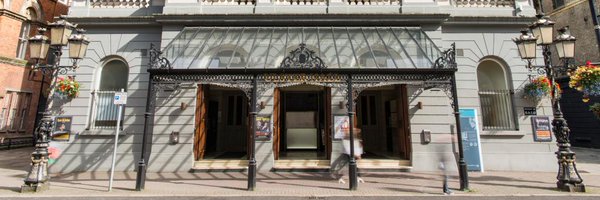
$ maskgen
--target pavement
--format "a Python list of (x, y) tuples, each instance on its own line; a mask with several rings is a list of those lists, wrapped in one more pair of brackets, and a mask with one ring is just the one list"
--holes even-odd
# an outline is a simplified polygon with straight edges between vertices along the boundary
[[(310, 199), (317, 199), (325, 197), (380, 197), (444, 196), (442, 192), (442, 176), (437, 172), (375, 172), (361, 174), (366, 183), (361, 183), (356, 191), (348, 191), (348, 184), (341, 184), (328, 173), (296, 172), (278, 172), (258, 173), (256, 191), (247, 191), (247, 177), (245, 172), (148, 173), (145, 191), (135, 191), (135, 172), (115, 172), (115, 180), (112, 191), (107, 191), (109, 172), (92, 172), (61, 174), (52, 174), (50, 189), (39, 193), (19, 193), (20, 187), (29, 167), (29, 156), (33, 149), (29, 148), (0, 151), (0, 198), (16, 198), (23, 197), (30, 198), (53, 197), (154, 197), (158, 196), (179, 197), (291, 197), (306, 197)], [(491, 197), (506, 196), (519, 197), (554, 196), (587, 196), (600, 197), (600, 149), (573, 148), (577, 155), (577, 166), (586, 186), (587, 193), (569, 193), (556, 190), (556, 173), (548, 172), (522, 172), (488, 171), (484, 173), (469, 172), (470, 187), (469, 191), (459, 191), (459, 181), (456, 175), (450, 177), (449, 183), (454, 192), (453, 196), (472, 197), (484, 196)]]

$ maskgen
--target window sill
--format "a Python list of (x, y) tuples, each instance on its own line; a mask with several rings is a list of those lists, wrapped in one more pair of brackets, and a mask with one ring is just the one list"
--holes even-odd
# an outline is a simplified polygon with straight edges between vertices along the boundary
[[(79, 133), (79, 135), (83, 135), (98, 136), (106, 136), (115, 135), (115, 128), (111, 128), (113, 129), (95, 129), (85, 130)], [(125, 135), (128, 133), (126, 132), (127, 131), (121, 130), (119, 134), (120, 135)]]
[(479, 134), (482, 136), (525, 136), (525, 133), (518, 130), (484, 130)]

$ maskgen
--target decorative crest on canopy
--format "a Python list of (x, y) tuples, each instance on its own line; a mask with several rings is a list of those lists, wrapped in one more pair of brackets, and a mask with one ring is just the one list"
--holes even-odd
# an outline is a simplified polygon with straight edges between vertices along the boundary
[(326, 68), (326, 67), (322, 59), (315, 55), (314, 51), (307, 48), (305, 43), (301, 43), (298, 48), (290, 52), (288, 56), (280, 63), (280, 68), (297, 68), (318, 69)]

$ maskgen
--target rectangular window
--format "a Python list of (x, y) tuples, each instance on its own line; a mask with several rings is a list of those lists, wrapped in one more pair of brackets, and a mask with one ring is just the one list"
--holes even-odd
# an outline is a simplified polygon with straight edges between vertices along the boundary
[(119, 107), (113, 103), (114, 98), (116, 91), (96, 91), (94, 94), (94, 108), (92, 111), (92, 116), (94, 116), (92, 123), (92, 129), (108, 129), (116, 127), (117, 123), (121, 124), (120, 129), (123, 130), (123, 125), (125, 106), (123, 107), (123, 111), (121, 114), (121, 119), (118, 123), (118, 111)]
[(24, 21), (22, 24), (20, 33), (19, 38), (17, 49), (17, 58), (24, 59), (26, 54), (27, 44), (29, 38), (30, 28), (30, 24), (28, 21)]
[(25, 93), (22, 102), (21, 107), (20, 120), (19, 125), (20, 123), (19, 129), (20, 131), (24, 131), (26, 127), (25, 127), (27, 115), (28, 115), (31, 99), (31, 94), (29, 93)]
[(10, 95), (8, 92), (4, 98), (2, 98), (0, 106), (1, 106), (0, 119), (0, 131), (4, 131), (6, 127), (6, 121), (7, 117), (6, 116), (7, 112), (7, 108), (5, 107), (9, 104), (7, 102), (9, 98), (10, 100)]
[(368, 120), (367, 113), (368, 115), (367, 101), (367, 97), (365, 96), (361, 96), (360, 102), (361, 124), (364, 125), (368, 125)]
[(371, 125), (375, 125), (377, 124), (376, 105), (375, 96), (369, 96), (369, 106), (370, 114), (369, 114)]
[(514, 113), (512, 100), (513, 98), (513, 92), (510, 90), (480, 90), (479, 93), (482, 114), (483, 124), (483, 130), (517, 130), (517, 125), (518, 123)]
[(233, 125), (234, 123), (234, 104), (235, 104), (234, 100), (234, 96), (228, 96), (227, 111), (227, 125)]
[(237, 96), (237, 99), (236, 104), (237, 102), (236, 109), (236, 125), (242, 125), (242, 117), (243, 101), (242, 96)]

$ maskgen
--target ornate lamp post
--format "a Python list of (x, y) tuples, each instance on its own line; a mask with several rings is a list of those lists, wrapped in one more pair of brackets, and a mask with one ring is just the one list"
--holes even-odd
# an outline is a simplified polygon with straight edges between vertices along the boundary
[[(517, 44), (520, 57), (529, 61), (528, 68), (536, 68), (540, 71), (544, 71), (550, 82), (552, 108), (553, 112), (552, 129), (557, 141), (558, 151), (556, 152), (559, 168), (557, 176), (557, 188), (564, 191), (577, 192), (585, 192), (585, 187), (576, 167), (575, 160), (575, 153), (570, 150), (569, 132), (570, 131), (564, 118), (557, 98), (555, 92), (557, 91), (555, 87), (554, 80), (559, 72), (567, 70), (568, 60), (574, 58), (575, 44), (575, 37), (571, 36), (566, 27), (560, 30), (560, 34), (555, 39), (553, 36), (553, 28), (554, 22), (549, 19), (542, 14), (537, 15), (538, 20), (533, 23), (529, 28), (533, 35), (526, 30), (522, 31), (522, 35), (512, 40)], [(541, 46), (543, 51), (544, 66), (531, 66), (531, 59), (536, 58), (536, 45)], [(550, 47), (553, 43), (558, 53), (558, 57), (565, 62), (564, 66), (552, 66)]]
[[(50, 38), (44, 35), (46, 29), (40, 28), (38, 34), (29, 39), (30, 58), (34, 60), (33, 70), (42, 72), (45, 75), (51, 75), (53, 80), (49, 88), (53, 89), (56, 83), (56, 78), (58, 74), (65, 74), (70, 70), (75, 70), (77, 67), (77, 62), (84, 57), (89, 41), (83, 34), (84, 30), (78, 29), (75, 34), (71, 34), (77, 26), (68, 22), (63, 18), (49, 25), (51, 36)], [(53, 126), (53, 118), (48, 111), (47, 105), (43, 116), (35, 130), (35, 134), (37, 139), (36, 148), (30, 157), (32, 161), (30, 170), (27, 175), (21, 188), (21, 192), (35, 192), (47, 189), (49, 184), (48, 167), (48, 145)], [(69, 57), (73, 60), (72, 65), (64, 66), (60, 66), (60, 58), (62, 55), (62, 48), (69, 45)], [(51, 46), (53, 48), (54, 62), (52, 63), (43, 64), (39, 63), (45, 59)]]

